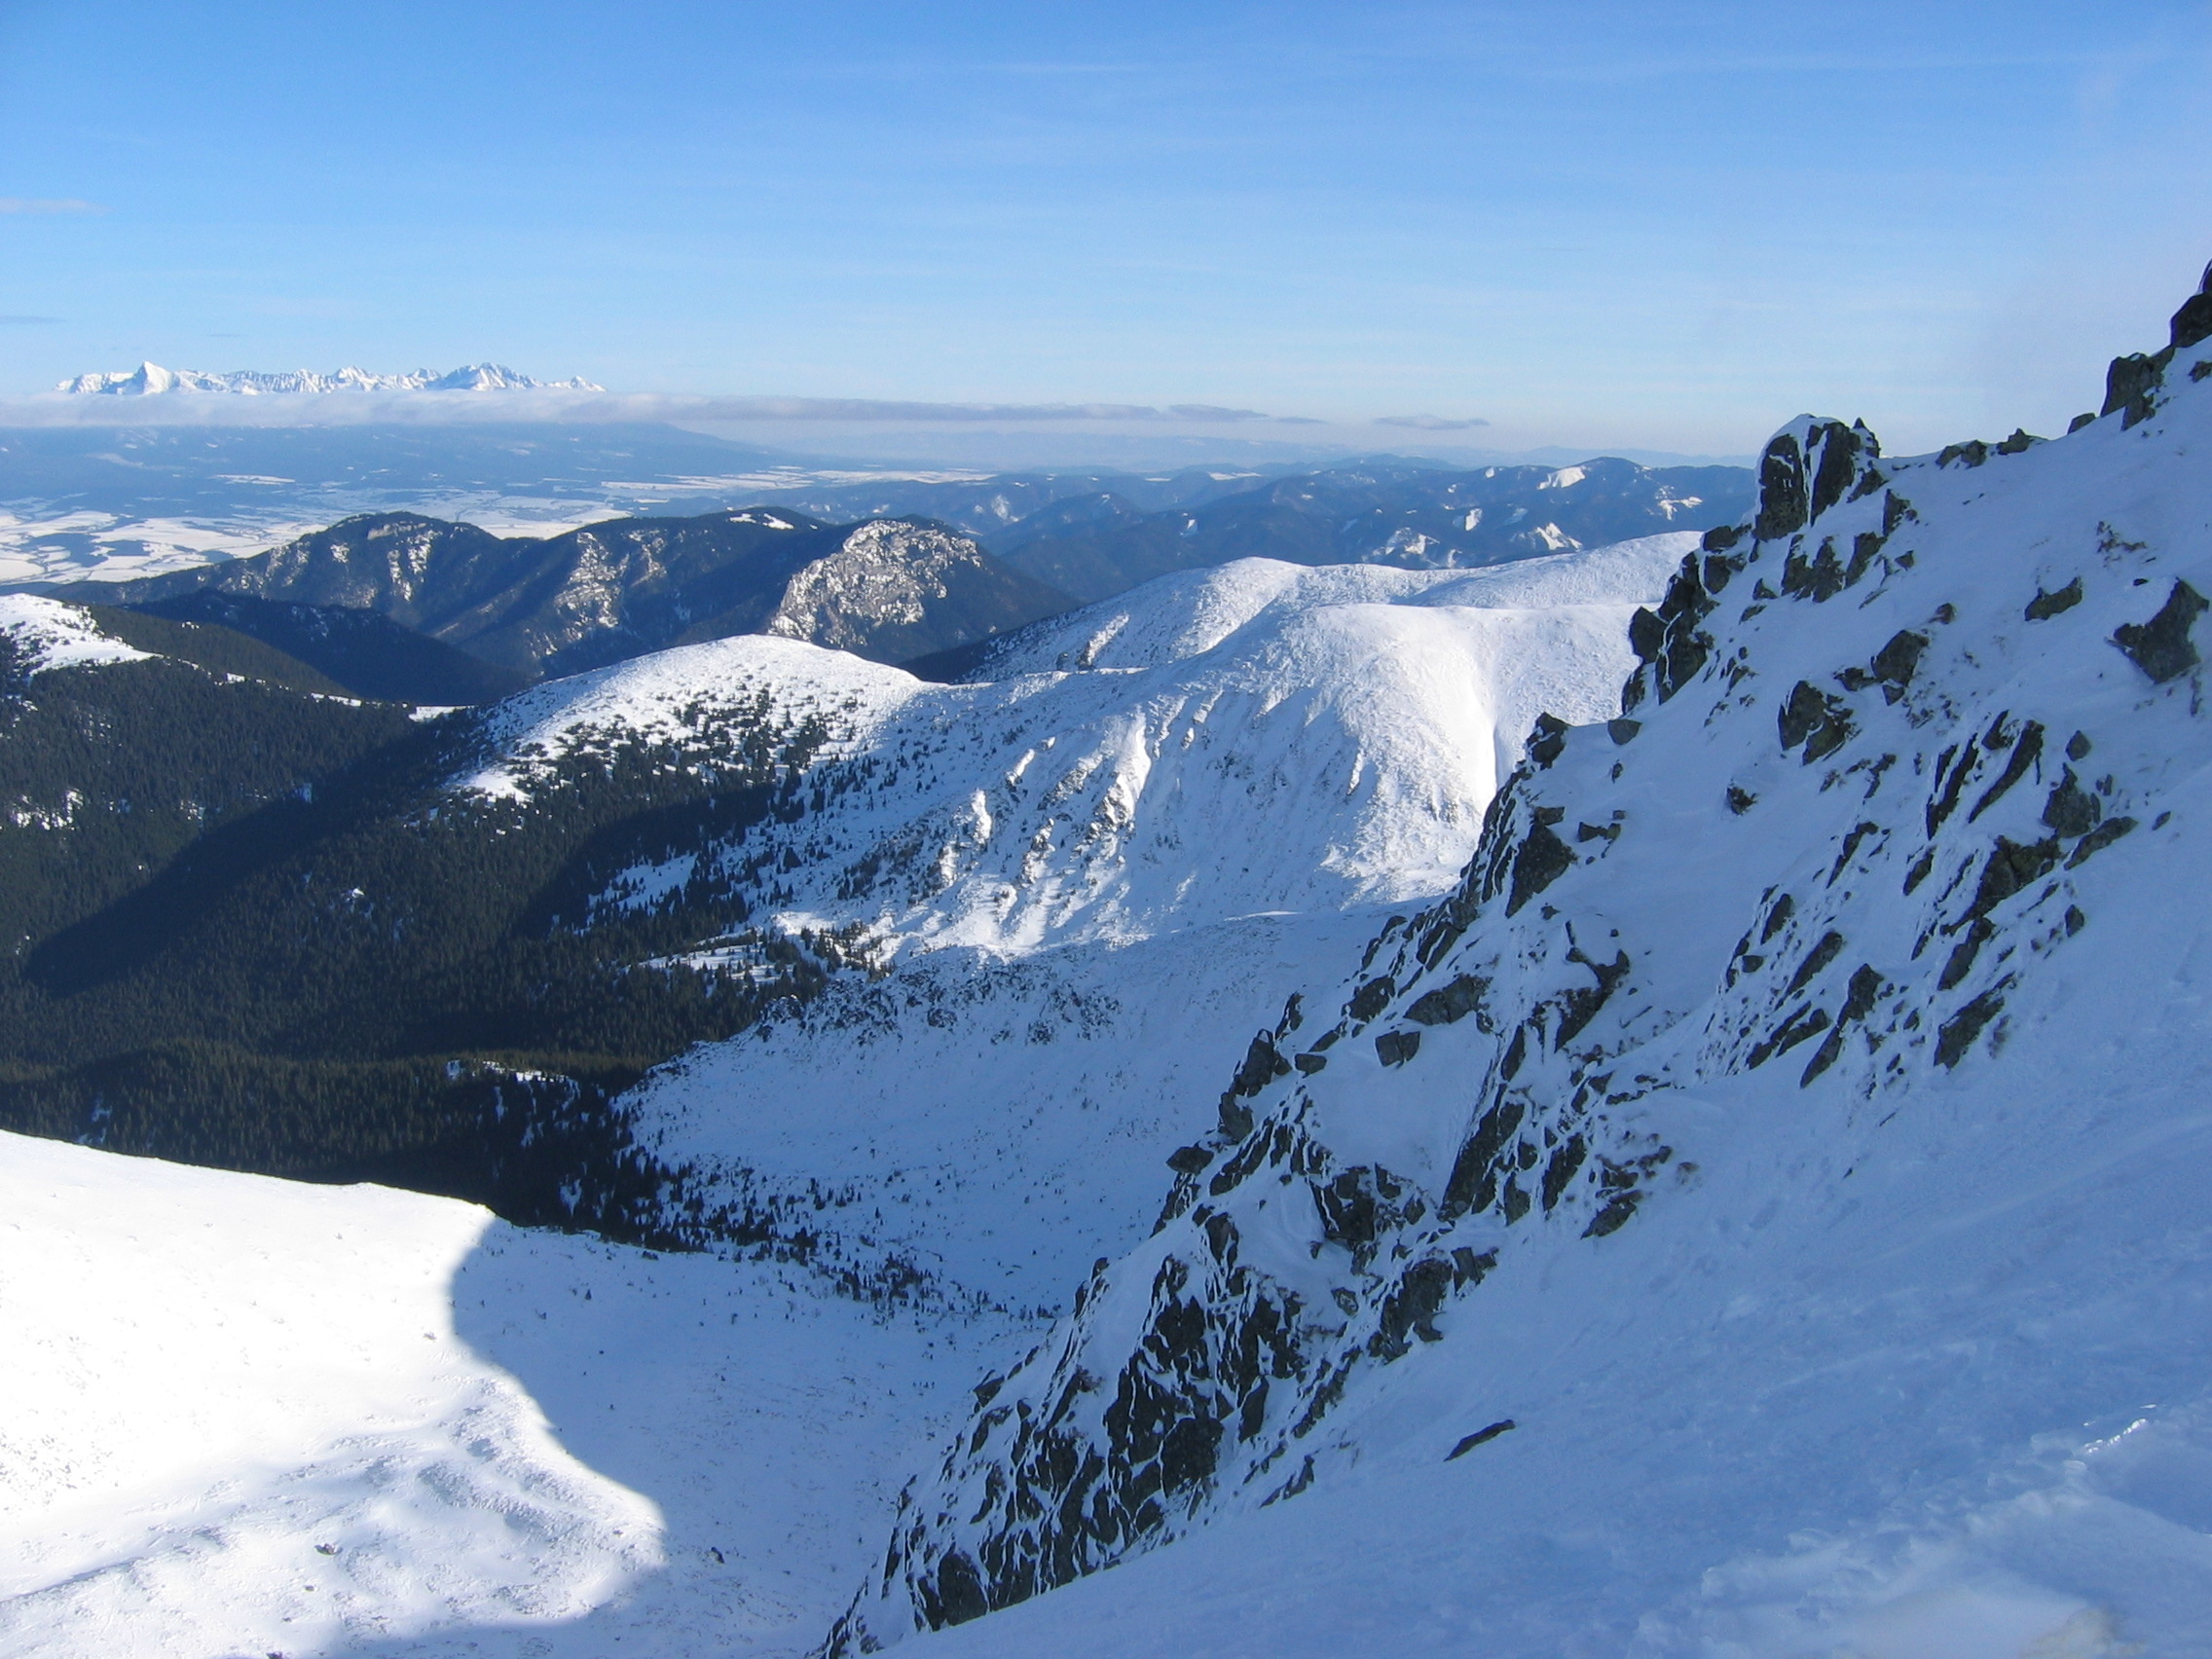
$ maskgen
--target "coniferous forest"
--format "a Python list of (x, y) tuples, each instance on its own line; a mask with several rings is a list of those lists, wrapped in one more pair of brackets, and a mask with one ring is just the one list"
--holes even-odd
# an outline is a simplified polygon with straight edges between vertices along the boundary
[[(757, 940), (753, 972), (727, 977), (655, 960), (706, 937), (744, 931), (746, 903), (728, 891), (680, 890), (653, 906), (604, 913), (587, 904), (621, 868), (804, 807), (793, 781), (825, 736), (818, 724), (777, 720), (763, 705), (708, 715), (714, 760), (625, 735), (537, 766), (525, 798), (452, 793), (444, 786), (487, 752), (486, 714), (468, 709), (423, 719), (404, 707), (324, 695), (276, 652), (226, 631), (131, 616), (129, 635), (147, 649), (192, 649), (207, 666), (170, 656), (30, 673), (12, 645), (0, 682), (0, 1125), (128, 1152), (314, 1180), (382, 1180), (486, 1201), (517, 1221), (579, 1225), (674, 1243), (667, 1216), (682, 1211), (682, 1172), (658, 1168), (634, 1149), (608, 1102), (651, 1065), (695, 1042), (724, 1037), (819, 985), (823, 969), (788, 940)], [(720, 1215), (719, 1235), (744, 1235), (744, 1218)]]

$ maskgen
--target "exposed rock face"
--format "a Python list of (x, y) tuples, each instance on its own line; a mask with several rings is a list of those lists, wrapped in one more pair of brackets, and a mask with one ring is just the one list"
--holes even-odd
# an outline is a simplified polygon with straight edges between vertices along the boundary
[(2135, 417), (2056, 443), (1985, 448), (1978, 470), (1885, 460), (1864, 427), (1803, 418), (1776, 436), (1761, 461), (1761, 499), (1746, 524), (1712, 533), (1631, 633), (1641, 665), (1623, 694), (1638, 719), (1575, 728), (1541, 720), (1455, 893), (1385, 927), (1341, 984), (1293, 997), (1231, 1080), (1215, 1138), (1180, 1153), (1159, 1230), (1141, 1250), (1093, 1271), (1071, 1314), (1007, 1377), (990, 1379), (942, 1461), (907, 1486), (885, 1556), (822, 1649), (842, 1656), (1008, 1605), (1228, 1515), (1295, 1495), (1354, 1455), (1341, 1419), (1376, 1370), (1482, 1319), (1481, 1283), (1532, 1234), (1569, 1230), (1598, 1250), (1633, 1249), (1638, 1211), (1691, 1176), (1700, 1154), (1645, 1127), (1658, 1097), (1761, 1074), (1768, 1090), (1844, 1089), (1893, 1112), (1930, 1079), (1987, 1062), (2006, 1040), (2008, 1007), (2089, 921), (2080, 871), (2150, 816), (2194, 695), (2198, 590), (2161, 571), (2159, 549), (2098, 519), (2066, 451), (2100, 444), (2083, 466), (2166, 466), (2125, 431)]
[(1065, 609), (1072, 602), (1065, 596), (998, 563), (971, 538), (937, 525), (902, 520), (878, 520), (854, 528), (833, 551), (803, 566), (791, 576), (774, 610), (759, 631), (891, 662), (902, 662), (953, 647), (977, 637), (1002, 633)]

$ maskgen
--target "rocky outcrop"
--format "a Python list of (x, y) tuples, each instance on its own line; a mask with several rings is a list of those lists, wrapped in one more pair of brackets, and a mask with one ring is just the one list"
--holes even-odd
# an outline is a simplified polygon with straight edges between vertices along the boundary
[[(1887, 462), (1864, 427), (1805, 418), (1766, 447), (1757, 509), (1685, 559), (1662, 604), (1637, 615), (1623, 719), (1586, 728), (1540, 721), (1455, 893), (1383, 928), (1341, 984), (1293, 998), (1231, 1080), (1214, 1138), (1175, 1154), (1173, 1187), (1153, 1238), (1124, 1261), (1097, 1264), (1070, 1315), (1007, 1377), (990, 1379), (940, 1464), (907, 1485), (887, 1551), (822, 1650), (847, 1655), (1001, 1608), (1230, 1514), (1289, 1498), (1353, 1456), (1365, 1380), (1430, 1343), (1478, 1340), (1483, 1285), (1534, 1234), (1569, 1233), (1595, 1249), (1634, 1249), (1636, 1215), (1696, 1173), (1699, 1154), (1650, 1127), (1659, 1097), (1753, 1080), (1761, 1089), (1848, 1089), (1896, 1111), (1915, 1088), (1997, 1051), (2019, 988), (2091, 921), (2081, 870), (2152, 814), (2161, 721), (2192, 708), (2197, 590), (2170, 578), (2155, 610), (2143, 599), (2159, 552), (2082, 511), (2037, 510), (2045, 563), (2019, 560), (2005, 499), (2065, 444), (1998, 446), (1978, 496), (1947, 487), (1937, 459)], [(2118, 645), (2145, 695), (2075, 729)], [(2109, 747), (2154, 756), (2140, 767), (2083, 765)], [(2127, 442), (2123, 421), (2067, 443)]]

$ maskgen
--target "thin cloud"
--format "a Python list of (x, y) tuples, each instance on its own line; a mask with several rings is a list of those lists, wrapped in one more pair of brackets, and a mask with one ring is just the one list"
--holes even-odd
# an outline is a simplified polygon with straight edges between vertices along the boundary
[(31, 199), (0, 197), (0, 214), (36, 215), (63, 215), (103, 214), (109, 211), (106, 206), (78, 199)]
[(1488, 426), (1492, 424), (1484, 418), (1453, 419), (1424, 414), (1376, 418), (1375, 424), (1384, 425), (1422, 431), (1456, 431)]

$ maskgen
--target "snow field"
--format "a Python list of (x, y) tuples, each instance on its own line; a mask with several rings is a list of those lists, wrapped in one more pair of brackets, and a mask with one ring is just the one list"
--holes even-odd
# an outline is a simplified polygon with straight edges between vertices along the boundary
[(956, 1394), (997, 1327), (947, 1329), (880, 1316), (779, 1273), (705, 1258), (661, 1258), (578, 1237), (514, 1231), (473, 1205), (382, 1189), (312, 1187), (0, 1135), (0, 1328), (9, 1332), (0, 1408), (0, 1650), (12, 1655), (210, 1659), (241, 1652), (569, 1655), (796, 1651), (832, 1613), (889, 1504), (880, 1486), (935, 1426), (939, 1364)]

